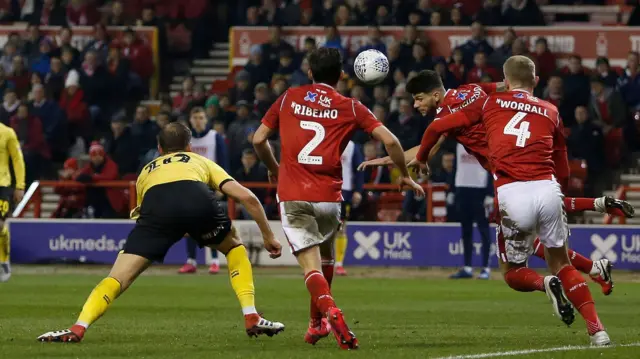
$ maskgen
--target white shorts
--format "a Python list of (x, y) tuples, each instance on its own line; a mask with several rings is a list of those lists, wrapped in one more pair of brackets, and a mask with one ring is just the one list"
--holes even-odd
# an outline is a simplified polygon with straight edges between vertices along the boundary
[(282, 224), (285, 235), (293, 253), (295, 254), (304, 249), (318, 245), (333, 238), (340, 225), (341, 202), (316, 202), (294, 201), (286, 201), (280, 203), (280, 211)]
[(566, 215), (564, 208), (563, 195), (559, 184), (552, 180), (539, 180), (541, 181), (519, 182), (509, 183), (498, 188), (497, 192), (500, 214), (500, 224), (497, 229), (498, 255), (503, 262), (524, 263), (533, 252), (533, 244), (537, 236), (544, 246), (550, 248), (557, 248), (565, 245), (569, 233)]

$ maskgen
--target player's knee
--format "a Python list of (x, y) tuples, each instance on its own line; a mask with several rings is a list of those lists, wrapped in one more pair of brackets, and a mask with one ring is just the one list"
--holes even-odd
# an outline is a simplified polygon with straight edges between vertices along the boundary
[(565, 247), (559, 247), (555, 248), (546, 248), (546, 252), (545, 259), (547, 263), (549, 269), (553, 274), (557, 274), (562, 268), (571, 264)]
[(243, 245), (243, 243), (237, 234), (234, 226), (232, 229), (222, 242), (220, 244), (211, 246), (212, 250), (218, 250), (226, 256), (232, 249), (237, 247)]
[(0, 229), (4, 228), (5, 224), (5, 220), (1, 219), (0, 220)]

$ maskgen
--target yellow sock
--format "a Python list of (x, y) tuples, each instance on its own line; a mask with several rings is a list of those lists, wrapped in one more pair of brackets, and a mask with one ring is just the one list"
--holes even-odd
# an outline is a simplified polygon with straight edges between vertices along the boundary
[(342, 265), (346, 254), (348, 240), (346, 234), (346, 232), (340, 232), (336, 238), (335, 243), (336, 261), (337, 265)]
[(10, 235), (7, 227), (5, 225), (0, 231), (0, 263), (8, 263), (10, 258)]
[(100, 282), (93, 290), (86, 301), (76, 323), (86, 328), (100, 318), (106, 311), (110, 305), (119, 295), (121, 291), (121, 283), (112, 277), (107, 277)]
[(248, 314), (257, 313), (255, 306), (255, 295), (252, 268), (248, 255), (244, 246), (238, 246), (229, 251), (226, 255), (231, 284), (236, 294), (242, 308), (243, 314)]

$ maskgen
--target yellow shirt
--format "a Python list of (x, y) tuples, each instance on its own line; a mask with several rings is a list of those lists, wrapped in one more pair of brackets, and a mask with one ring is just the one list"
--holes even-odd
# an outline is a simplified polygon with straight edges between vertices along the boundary
[(11, 176), (9, 166), (9, 158), (11, 158), (15, 177), (15, 185), (17, 189), (25, 190), (25, 166), (23, 157), (16, 134), (12, 128), (0, 123), (0, 187), (7, 187), (11, 186)]
[(136, 219), (139, 214), (139, 209), (145, 194), (148, 190), (154, 186), (162, 184), (180, 181), (195, 181), (202, 182), (210, 186), (212, 189), (219, 190), (220, 185), (225, 182), (233, 179), (228, 173), (214, 162), (204, 157), (192, 152), (178, 152), (164, 155), (148, 163), (142, 170), (138, 177), (136, 185), (137, 199), (137, 207), (131, 213), (131, 218)]

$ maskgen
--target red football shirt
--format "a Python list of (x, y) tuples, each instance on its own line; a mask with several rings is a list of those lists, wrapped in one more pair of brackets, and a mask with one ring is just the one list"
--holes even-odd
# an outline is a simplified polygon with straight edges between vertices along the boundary
[(279, 130), (281, 144), (278, 190), (278, 201), (338, 202), (342, 201), (341, 189), (342, 181), (341, 155), (356, 129), (360, 128), (370, 134), (376, 128), (382, 125), (368, 109), (358, 101), (341, 95), (333, 87), (323, 84), (312, 84), (287, 90), (271, 107), (262, 119), (262, 123), (269, 128)]

